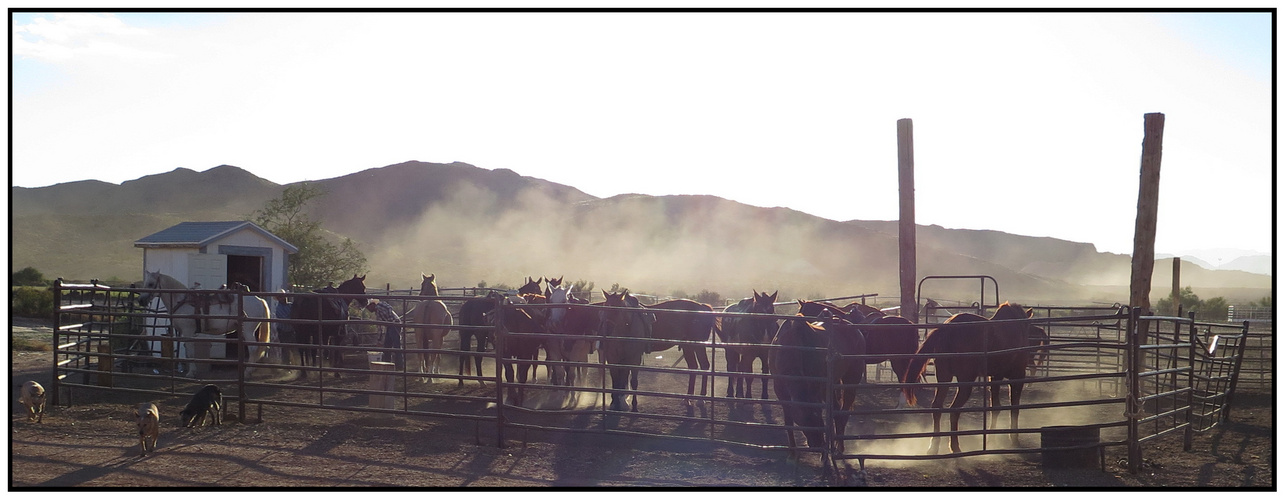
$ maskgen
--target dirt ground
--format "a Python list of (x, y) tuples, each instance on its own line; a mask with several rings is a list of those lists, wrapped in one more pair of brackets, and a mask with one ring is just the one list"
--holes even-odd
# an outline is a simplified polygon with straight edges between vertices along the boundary
[[(187, 401), (179, 397), (156, 401), (162, 409), (162, 432), (157, 452), (141, 458), (131, 411), (140, 396), (100, 393), (77, 397), (75, 406), (50, 406), (42, 423), (28, 423), (16, 396), (24, 380), (36, 380), (49, 388), (52, 358), (49, 351), (11, 350), (10, 489), (89, 487), (277, 488), (282, 487), (504, 488), (581, 487), (774, 487), (803, 488), (832, 486), (820, 477), (817, 458), (805, 455), (799, 462), (788, 460), (784, 452), (705, 442), (535, 431), (510, 433), (503, 448), (497, 447), (494, 433), (463, 420), (264, 406), (262, 422), (241, 423), (230, 417), (221, 427), (180, 429), (174, 415)], [(1272, 394), (1238, 393), (1231, 420), (1196, 438), (1191, 452), (1182, 451), (1181, 435), (1166, 436), (1144, 445), (1144, 466), (1138, 474), (1127, 473), (1124, 447), (1107, 448), (1107, 469), (1045, 469), (1038, 453), (932, 461), (869, 461), (865, 476), (846, 477), (839, 485), (908, 488), (971, 487), (989, 489), (1016, 487), (1167, 488), (1198, 487), (1276, 489), (1274, 400)], [(49, 325), (11, 317), (12, 337), (49, 341)]]

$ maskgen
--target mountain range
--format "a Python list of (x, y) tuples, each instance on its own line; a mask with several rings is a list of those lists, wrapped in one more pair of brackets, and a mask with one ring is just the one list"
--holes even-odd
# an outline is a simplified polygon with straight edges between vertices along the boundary
[[(368, 284), (387, 283), (395, 289), (416, 286), (421, 272), (435, 274), (443, 287), (474, 286), (480, 282), (520, 284), (524, 277), (544, 275), (591, 281), (602, 289), (616, 283), (641, 293), (664, 295), (712, 290), (726, 297), (748, 296), (752, 290), (780, 290), (782, 297), (827, 297), (877, 293), (886, 298), (899, 295), (897, 221), (833, 221), (786, 208), (760, 208), (712, 196), (656, 196), (628, 194), (599, 199), (575, 188), (501, 169), (489, 170), (458, 162), (445, 164), (412, 161), (311, 182), (327, 193), (312, 204), (311, 212), (331, 233), (358, 241), (369, 262)], [(283, 187), (237, 167), (224, 165), (200, 172), (184, 168), (117, 184), (88, 180), (37, 188), (11, 187), (11, 268), (32, 267), (51, 277), (134, 280), (141, 275), (142, 250), (133, 247), (133, 241), (183, 221), (241, 220), (281, 193)], [(987, 275), (996, 278), (1001, 300), (1050, 304), (1127, 302), (1130, 256), (1097, 251), (1092, 244), (990, 231), (918, 226), (918, 276)], [(1272, 295), (1272, 277), (1238, 270), (1210, 270), (1184, 259), (1180, 278), (1201, 297), (1223, 296), (1233, 303)], [(978, 301), (979, 280), (929, 280), (921, 294), (941, 300)], [(1156, 262), (1152, 301), (1167, 294), (1171, 265)]]

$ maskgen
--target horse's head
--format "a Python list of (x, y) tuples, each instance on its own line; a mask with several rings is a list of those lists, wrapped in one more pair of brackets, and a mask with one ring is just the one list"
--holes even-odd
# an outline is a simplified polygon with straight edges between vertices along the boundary
[(532, 280), (531, 277), (525, 277), (526, 282), (518, 290), (518, 294), (542, 294), (543, 292), (539, 284), (545, 279), (542, 277), (538, 279)]
[(422, 278), (420, 296), (435, 296), (439, 295), (439, 290), (435, 282), (435, 275), (424, 275), (421, 273)]
[[(565, 288), (560, 286), (551, 289), (548, 298), (548, 302), (552, 304), (565, 304), (570, 302), (570, 291), (569, 287)], [(551, 309), (550, 316), (550, 321), (554, 324), (560, 324), (568, 309), (560, 307)]]
[(1005, 302), (997, 308), (994, 314), (990, 319), (993, 320), (1004, 320), (1025, 319), (1032, 318), (1034, 313), (1034, 309), (1026, 309), (1018, 304)]
[[(353, 295), (361, 295), (366, 293), (366, 287), (364, 283), (365, 275), (359, 276), (355, 274), (352, 278), (343, 282), (336, 288), (336, 292), (340, 294)], [(344, 299), (346, 303), (352, 300), (356, 300), (360, 303), (361, 307), (365, 307), (369, 302), (367, 298), (359, 298), (355, 299)]]
[(756, 291), (754, 291), (753, 303), (750, 310), (747, 312), (769, 314), (774, 314), (774, 304), (779, 292), (775, 292), (770, 295), (763, 293), (761, 294)]
[[(152, 272), (144, 270), (145, 276), (141, 288), (145, 290), (172, 289), (186, 289), (186, 287), (176, 279), (162, 273), (160, 271)], [(158, 295), (154, 292), (143, 291), (139, 293), (139, 306), (146, 306)], [(171, 294), (165, 294), (167, 297)]]

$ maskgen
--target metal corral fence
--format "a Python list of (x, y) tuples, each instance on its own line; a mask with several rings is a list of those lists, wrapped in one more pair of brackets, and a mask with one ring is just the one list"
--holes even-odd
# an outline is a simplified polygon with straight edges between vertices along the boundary
[[(787, 449), (782, 409), (767, 381), (783, 376), (764, 374), (756, 362), (749, 399), (729, 396), (726, 349), (764, 346), (722, 343), (717, 336), (698, 342), (664, 341), (677, 347), (645, 354), (637, 389), (625, 391), (639, 401), (637, 413), (608, 411), (611, 378), (594, 354), (585, 361), (538, 361), (537, 376), (523, 384), (505, 380), (504, 361), (493, 350), (471, 353), (484, 358), (484, 373), (462, 374), (459, 332), (489, 334), (498, 346), (531, 338), (578, 340), (582, 337), (458, 325), (404, 323), (405, 330), (436, 326), (452, 328), (441, 350), (415, 343), (411, 334), (399, 349), (381, 348), (379, 329), (389, 326), (362, 310), (351, 308), (347, 319), (335, 321), (273, 318), (268, 322), (276, 332), (304, 322), (343, 324), (347, 343), (334, 347), (345, 367), (336, 370), (319, 355), (304, 367), (299, 354), (319, 346), (295, 342), (259, 342), (221, 336), (167, 337), (165, 321), (179, 317), (140, 306), (136, 289), (55, 283), (56, 315), (53, 402), (72, 405), (74, 393), (103, 390), (138, 394), (145, 398), (187, 396), (209, 382), (219, 384), (243, 422), (247, 412), (269, 405), (383, 413), (430, 418), (453, 418), (474, 421), (477, 441), (493, 435), (499, 447), (518, 430), (524, 440), (527, 431), (656, 437), (771, 449)], [(1187, 436), (1210, 429), (1229, 414), (1244, 353), (1253, 338), (1247, 328), (1196, 322), (1191, 318), (1145, 316), (1127, 309), (1043, 307), (1028, 321), (1049, 333), (1049, 345), (1022, 348), (1043, 355), (1041, 363), (1031, 369), (1020, 404), (991, 404), (986, 382), (967, 383), (979, 389), (965, 407), (944, 411), (961, 415), (959, 431), (932, 431), (930, 407), (898, 407), (898, 397), (904, 387), (897, 377), (878, 376), (888, 363), (868, 364), (866, 383), (856, 385), (857, 406), (842, 414), (829, 405), (840, 385), (827, 376), (814, 381), (825, 386), (824, 422), (846, 414), (851, 422), (836, 434), (826, 425), (829, 442), (843, 444), (839, 454), (815, 443), (808, 449), (832, 460), (920, 460), (991, 454), (1086, 452), (1101, 461), (1107, 447), (1126, 446), (1132, 471), (1141, 463), (1141, 442), (1180, 431)], [(442, 300), (456, 316), (463, 302), (482, 298), (378, 293), (360, 296), (388, 301), (404, 314), (423, 300)], [(960, 436), (962, 453), (924, 454), (932, 438)], [(551, 366), (578, 370), (583, 375), (574, 387), (548, 384)], [(991, 424), (987, 412), (1021, 410), (1019, 428)], [(442, 355), (439, 373), (416, 372), (417, 354)], [(681, 366), (680, 348), (706, 353), (708, 368)], [(754, 315), (714, 312), (715, 318), (791, 319), (790, 314)], [(931, 389), (964, 385), (937, 383), (913, 384), (925, 406)], [(288, 293), (249, 293), (273, 303), (309, 295)], [(493, 306), (505, 311), (554, 307), (549, 305), (511, 305), (501, 300)], [(242, 353), (250, 346), (263, 348), (267, 359), (247, 361)], [(403, 364), (383, 363), (384, 353), (407, 360)], [(940, 325), (919, 324), (920, 336)], [(569, 307), (611, 310), (602, 306), (573, 304)], [(518, 390), (524, 393), (522, 405), (513, 398)], [(982, 352), (942, 356), (982, 356)], [(885, 326), (865, 325), (871, 333)], [(674, 315), (711, 313), (672, 311)], [(766, 351), (790, 348), (767, 346)]]

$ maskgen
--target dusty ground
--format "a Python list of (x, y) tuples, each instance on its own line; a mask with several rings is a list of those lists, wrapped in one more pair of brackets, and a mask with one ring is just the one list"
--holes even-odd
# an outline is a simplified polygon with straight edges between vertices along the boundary
[[(511, 433), (504, 448), (497, 448), (493, 430), (479, 429), (471, 422), (264, 406), (262, 423), (240, 423), (230, 418), (222, 427), (179, 429), (172, 415), (164, 415), (158, 451), (141, 459), (131, 417), (132, 406), (139, 396), (102, 394), (78, 396), (75, 407), (51, 406), (42, 424), (27, 423), (16, 391), (26, 379), (49, 385), (52, 357), (48, 351), (11, 351), (10, 489), (38, 487), (361, 487), (737, 487), (823, 487), (815, 457), (805, 457), (800, 465), (787, 460), (784, 453), (697, 442), (532, 431)], [(1274, 402), (1270, 394), (1240, 394), (1230, 422), (1196, 438), (1192, 452), (1182, 452), (1181, 436), (1165, 437), (1144, 446), (1145, 467), (1137, 475), (1126, 472), (1124, 448), (1108, 448), (1106, 469), (1044, 469), (1037, 454), (938, 461), (870, 462), (864, 484), (875, 487), (1164, 487), (1275, 488)], [(48, 325), (11, 317), (13, 338), (50, 339)], [(185, 397), (156, 402), (173, 414), (185, 404)]]

